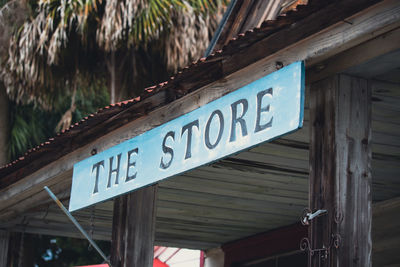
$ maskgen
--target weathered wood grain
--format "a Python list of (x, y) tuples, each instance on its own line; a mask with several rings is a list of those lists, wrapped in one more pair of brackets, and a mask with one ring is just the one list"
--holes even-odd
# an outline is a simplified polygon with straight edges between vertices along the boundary
[[(366, 80), (343, 75), (336, 75), (311, 85), (310, 116), (311, 125), (310, 154), (310, 207), (312, 211), (323, 209), (328, 210), (328, 215), (312, 221), (309, 233), (311, 237), (311, 247), (315, 249), (329, 246), (332, 236), (338, 234), (341, 238), (338, 249), (332, 248), (330, 256), (324, 261), (322, 266), (371, 266), (371, 223), (372, 219), (371, 202), (371, 99), (370, 87)], [(321, 258), (312, 257), (312, 266), (316, 265)]]
[[(309, 68), (306, 74), (306, 79), (309, 84), (324, 78), (352, 67), (382, 55), (399, 49), (400, 45), (400, 28), (396, 28), (390, 31), (342, 52)], [(371, 88), (374, 88), (373, 84)]]
[[(307, 203), (307, 196), (304, 194), (298, 193), (294, 196), (290, 196), (290, 193), (285, 194), (285, 197), (278, 194), (274, 194), (274, 190), (270, 190), (268, 188), (246, 187), (245, 185), (239, 186), (230, 185), (231, 189), (225, 187), (223, 183), (216, 181), (205, 180), (200, 182), (196, 182), (191, 179), (186, 179), (184, 183), (180, 183), (175, 181), (175, 179), (170, 179), (167, 184), (163, 184), (163, 187), (167, 187), (178, 188), (184, 190), (214, 194), (217, 194), (225, 196), (234, 196), (251, 199), (261, 200), (270, 202), (275, 203), (293, 204), (298, 203), (299, 205)], [(268, 195), (268, 190), (270, 193)]]
[(153, 185), (115, 199), (113, 219), (113, 223), (111, 249), (111, 265), (114, 267), (136, 267), (140, 266), (147, 267), (153, 266), (153, 254), (155, 227), (156, 206), (157, 192), (157, 185)]
[(186, 174), (192, 177), (196, 177), (204, 179), (222, 181), (231, 183), (236, 184), (257, 185), (262, 186), (268, 186), (273, 188), (291, 190), (308, 193), (308, 177), (297, 176), (293, 176), (289, 174), (286, 175), (277, 173), (267, 173), (263, 174), (242, 172), (243, 171), (230, 170), (229, 172), (224, 170), (225, 169), (214, 168), (215, 171), (207, 170), (203, 168), (197, 170), (189, 172)]
[(194, 207), (198, 205), (208, 207), (225, 208), (229, 210), (235, 210), (239, 214), (243, 211), (254, 212), (255, 219), (258, 213), (267, 214), (292, 218), (298, 214), (299, 209), (301, 209), (301, 205), (286, 205), (278, 203), (271, 203), (263, 201), (246, 199), (245, 198), (221, 196), (212, 194), (208, 194), (190, 191), (186, 191), (179, 189), (173, 189), (160, 187), (159, 201), (181, 202), (193, 205)]
[(0, 266), (7, 266), (8, 255), (9, 237), (9, 232), (4, 230), (0, 230)]

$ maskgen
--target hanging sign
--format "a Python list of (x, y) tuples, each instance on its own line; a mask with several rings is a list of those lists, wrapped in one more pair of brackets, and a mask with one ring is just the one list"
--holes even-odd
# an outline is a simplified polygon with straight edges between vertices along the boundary
[(302, 127), (304, 103), (304, 62), (296, 62), (249, 84), (239, 89), (186, 114), (82, 161), (74, 165), (69, 211), (74, 211), (157, 182), (161, 180), (222, 158), (249, 148), (266, 141), (274, 139)]

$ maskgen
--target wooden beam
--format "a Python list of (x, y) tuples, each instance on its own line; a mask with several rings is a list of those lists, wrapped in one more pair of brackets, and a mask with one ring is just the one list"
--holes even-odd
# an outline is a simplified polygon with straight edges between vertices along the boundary
[[(310, 208), (312, 212), (321, 209), (328, 210), (328, 215), (312, 219), (309, 234), (312, 249), (318, 249), (332, 247), (328, 252), (327, 257), (322, 259), (322, 266), (371, 266), (371, 223), (372, 217), (371, 202), (371, 92), (369, 84), (366, 80), (345, 75), (336, 75), (311, 85), (310, 108), (311, 135), (310, 144)], [(311, 258), (311, 265), (316, 267), (321, 258), (320, 253), (315, 253)], [(333, 237), (337, 237), (338, 249), (334, 248)]]
[(307, 69), (306, 76), (306, 82), (311, 83), (330, 76), (354, 66), (367, 62), (372, 59), (376, 58), (380, 56), (400, 49), (400, 28), (396, 28), (375, 38), (367, 41), (343, 52), (338, 54)]
[(153, 185), (115, 199), (114, 204), (111, 252), (111, 265), (114, 267), (149, 267), (153, 265), (153, 253), (155, 229), (156, 202), (157, 196), (157, 189), (158, 185)]
[[(40, 165), (34, 172), (29, 164), (23, 169), (30, 174), (20, 174), (21, 170), (6, 176), (2, 180), (18, 178), (18, 182), (0, 190), (0, 220), (8, 220), (17, 215), (13, 210), (15, 205), (19, 205), (22, 209), (26, 210), (36, 205), (36, 201), (48, 200), (48, 195), (43, 190), (43, 185), (56, 185), (70, 178), (65, 177), (66, 173), (72, 172), (73, 164), (90, 156), (94, 149), (99, 152), (140, 134), (199, 107), (270, 73), (276, 70), (276, 62), (282, 62), (286, 65), (297, 60), (306, 60), (307, 66), (315, 65), (332, 56), (398, 27), (400, 2), (392, 0), (386, 0), (351, 17), (351, 24), (342, 21), (325, 29), (321, 29), (308, 37), (293, 43), (282, 41), (279, 49), (268, 54), (265, 50), (262, 54), (258, 53), (259, 61), (235, 72), (203, 87), (170, 103), (165, 91), (160, 91), (153, 96), (135, 105), (118, 115), (110, 119), (123, 122), (123, 126), (95, 139), (85, 140), (87, 144), (43, 166), (38, 163), (31, 163), (35, 166)], [(136, 119), (132, 119), (132, 114), (139, 109), (143, 109), (147, 104), (155, 109), (146, 115)], [(286, 36), (299, 31), (299, 27), (288, 27), (282, 34), (279, 40)], [(263, 45), (271, 44), (280, 31), (265, 38)], [(246, 48), (241, 58), (234, 57), (236, 61), (244, 59), (252, 50), (252, 46)], [(315, 25), (315, 21), (307, 21), (305, 27), (310, 23)], [(34, 195), (35, 201), (31, 201)]]

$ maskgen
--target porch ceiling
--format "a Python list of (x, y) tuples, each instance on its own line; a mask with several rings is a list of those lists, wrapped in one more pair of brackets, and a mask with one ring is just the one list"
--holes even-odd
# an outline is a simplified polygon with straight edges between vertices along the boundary
[[(302, 210), (308, 206), (308, 149), (309, 135), (308, 106), (306, 102), (304, 127), (295, 133), (285, 136), (270, 143), (266, 143), (233, 156), (168, 179), (159, 183), (156, 225), (156, 244), (172, 246), (202, 249), (217, 247), (224, 243), (298, 222)], [(393, 77), (385, 73), (387, 80), (373, 79), (372, 125), (373, 129), (372, 164), (373, 190), (373, 201), (376, 202), (393, 198), (400, 195), (400, 182), (398, 178), (400, 173), (400, 84), (392, 81)], [(79, 236), (79, 234), (58, 208), (50, 203), (35, 208), (12, 223), (14, 230), (56, 235)], [(113, 207), (112, 200), (73, 213), (88, 231), (94, 225), (94, 237), (98, 239), (111, 239), (112, 211)], [(64, 190), (57, 195), (68, 205), (69, 191), (69, 183), (65, 183)], [(70, 182), (71, 172), (64, 177)], [(388, 72), (394, 72), (393, 68)]]

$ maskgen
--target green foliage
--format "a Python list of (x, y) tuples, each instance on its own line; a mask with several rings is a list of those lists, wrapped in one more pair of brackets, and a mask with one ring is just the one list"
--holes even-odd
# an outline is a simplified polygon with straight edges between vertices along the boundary
[[(28, 149), (32, 148), (45, 141), (49, 138), (55, 135), (55, 128), (61, 117), (70, 107), (71, 99), (69, 94), (59, 95), (55, 100), (54, 110), (50, 111), (46, 110), (32, 104), (22, 104), (10, 103), (10, 127), (11, 131), (10, 135), (9, 154), (9, 158), (13, 160), (23, 155)], [(100, 108), (106, 106), (109, 102), (109, 95), (104, 81), (100, 80), (95, 80), (90, 83), (82, 84), (78, 89), (76, 97), (76, 108), (72, 118), (72, 123), (76, 122), (88, 115), (95, 112)]]
[(102, 108), (109, 104), (109, 95), (105, 80), (101, 80), (97, 79), (98, 80), (92, 80), (90, 83), (86, 82), (88, 84), (84, 85), (85, 90), (78, 90), (76, 98), (76, 109), (73, 115), (73, 122), (79, 121), (88, 115), (96, 112), (100, 108)]
[(36, 108), (32, 105), (18, 105), (14, 103), (10, 103), (10, 124), (11, 128), (9, 149), (9, 158), (12, 160), (16, 159), (29, 149), (34, 147), (49, 138), (53, 133), (52, 124), (57, 123), (54, 119), (54, 115), (48, 112)]
[(0, 8), (4, 6), (8, 1), (9, 0), (0, 0)]

